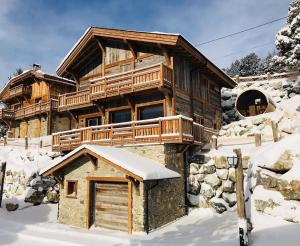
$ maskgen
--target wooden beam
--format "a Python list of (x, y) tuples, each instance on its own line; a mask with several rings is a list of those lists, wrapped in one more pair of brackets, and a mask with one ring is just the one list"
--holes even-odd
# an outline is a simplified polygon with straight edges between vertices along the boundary
[(171, 66), (172, 62), (171, 63), (171, 58), (168, 51), (167, 50), (164, 45), (160, 44), (158, 44), (158, 46), (161, 50), (165, 58), (168, 65), (169, 66)]
[(105, 63), (106, 57), (106, 47), (103, 41), (96, 37), (95, 38), (96, 40), (99, 48), (101, 49), (102, 57), (102, 76), (105, 76), (105, 65), (106, 61)]
[(96, 106), (98, 110), (102, 115), (104, 118), (105, 116), (105, 107), (102, 105), (100, 105), (96, 103), (94, 105)]
[(75, 116), (72, 111), (66, 111), (69, 113), (73, 120), (75, 120), (76, 124), (76, 128), (78, 128), (79, 121), (78, 117)]
[(62, 178), (60, 176), (53, 172), (52, 174), (56, 180), (61, 186), (62, 189), (64, 189), (64, 182)]
[(137, 58), (137, 54), (134, 44), (133, 44), (126, 39), (123, 39), (123, 40), (126, 44), (131, 52), (135, 60)]

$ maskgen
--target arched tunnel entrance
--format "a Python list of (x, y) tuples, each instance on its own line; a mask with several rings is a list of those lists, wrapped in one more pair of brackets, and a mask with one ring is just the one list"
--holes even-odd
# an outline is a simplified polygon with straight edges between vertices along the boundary
[(276, 107), (273, 101), (263, 92), (257, 89), (247, 89), (238, 95), (236, 102), (236, 109), (240, 115), (244, 117), (253, 116), (265, 113), (274, 111)]

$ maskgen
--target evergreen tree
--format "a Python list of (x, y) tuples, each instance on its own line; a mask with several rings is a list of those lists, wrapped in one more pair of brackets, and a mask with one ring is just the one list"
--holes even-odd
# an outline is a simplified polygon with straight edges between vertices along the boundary
[(260, 58), (254, 53), (252, 53), (241, 59), (240, 64), (240, 75), (243, 76), (251, 76), (260, 74), (261, 70), (260, 62)]
[(300, 0), (293, 0), (289, 6), (288, 12), (287, 25), (280, 30), (279, 31), (276, 36), (275, 44), (278, 51), (278, 54), (273, 57), (270, 64), (270, 70), (277, 70), (276, 72), (291, 70), (300, 66)]

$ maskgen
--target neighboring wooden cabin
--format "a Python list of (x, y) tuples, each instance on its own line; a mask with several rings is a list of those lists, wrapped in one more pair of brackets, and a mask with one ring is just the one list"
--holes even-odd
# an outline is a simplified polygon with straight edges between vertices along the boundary
[(74, 82), (68, 79), (62, 78), (57, 76), (44, 73), (36, 67), (31, 70), (26, 71), (10, 80), (3, 89), (0, 94), (0, 100), (6, 104), (7, 108), (0, 110), (0, 121), (4, 122), (9, 128), (10, 137), (38, 137), (51, 134), (53, 132), (70, 129), (70, 122), (69, 115), (63, 114), (57, 115), (58, 105), (58, 98), (59, 94), (70, 92), (76, 88)]
[(123, 148), (97, 146), (89, 145), (82, 145), (65, 156), (40, 173), (45, 176), (54, 175), (60, 184), (60, 195), (58, 217), (58, 222), (79, 227), (88, 228), (92, 225), (99, 227), (121, 230), (130, 232), (149, 231), (168, 223), (185, 214), (184, 197), (184, 185), (180, 177), (184, 167), (177, 164), (178, 158), (182, 160), (182, 156), (178, 157), (172, 146), (168, 147), (169, 151), (164, 155), (166, 146), (158, 146), (150, 148), (144, 145), (143, 150), (147, 152), (143, 154), (137, 149), (128, 147), (127, 149)]
[[(195, 143), (199, 143), (207, 141), (205, 133), (211, 134), (212, 130), (218, 130), (221, 126), (221, 103), (220, 93), (221, 87), (235, 87), (235, 82), (220, 70), (179, 34), (168, 34), (140, 32), (90, 27), (58, 67), (57, 74), (68, 79), (74, 79), (76, 83), (76, 91), (59, 96), (58, 111), (69, 113), (76, 128), (83, 129), (60, 133), (53, 135), (53, 149), (59, 151), (67, 151), (73, 149), (83, 143), (93, 143), (114, 145), (150, 142)], [(177, 115), (182, 115), (187, 117), (174, 117)]]

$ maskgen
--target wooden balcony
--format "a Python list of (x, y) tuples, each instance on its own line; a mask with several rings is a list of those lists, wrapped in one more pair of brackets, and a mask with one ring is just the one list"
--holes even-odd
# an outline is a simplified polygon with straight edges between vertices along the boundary
[(15, 119), (21, 119), (34, 116), (37, 115), (48, 112), (51, 110), (57, 110), (58, 106), (58, 101), (54, 99), (52, 99), (46, 102), (38, 103), (28, 106), (15, 110)]
[(172, 70), (166, 66), (161, 63), (143, 68), (130, 71), (100, 78), (92, 81), (91, 86), (91, 99), (98, 99), (121, 95), (122, 95), (144, 90), (162, 87), (172, 88), (173, 81), (172, 76)]
[(6, 100), (16, 97), (22, 96), (26, 96), (31, 94), (31, 87), (29, 86), (20, 85), (9, 89), (9, 91), (7, 95), (4, 95), (6, 96), (2, 99)]
[(14, 119), (15, 115), (15, 114), (14, 110), (6, 109), (0, 109), (0, 120), (10, 120)]
[(81, 107), (88, 106), (92, 105), (90, 94), (90, 90), (82, 90), (84, 91), (80, 91), (64, 94), (59, 96), (58, 100), (59, 106), (59, 111), (62, 111), (76, 108)]
[(165, 117), (147, 120), (134, 121), (116, 124), (112, 124), (89, 127), (54, 133), (52, 136), (52, 147), (53, 151), (58, 151), (63, 152), (72, 150), (83, 144), (91, 144), (115, 146), (149, 143), (176, 143), (199, 144), (203, 141), (205, 134), (205, 129), (202, 125), (194, 123), (192, 119), (179, 115), (180, 116)]
[(59, 96), (59, 111), (62, 111), (76, 108), (80, 108), (92, 105), (92, 100), (95, 100), (110, 97), (122, 95), (126, 94), (150, 89), (163, 87), (168, 88), (172, 88), (173, 82), (172, 73), (172, 69), (160, 63), (158, 64), (138, 69), (99, 78), (92, 80), (90, 86), (89, 90), (79, 91), (65, 94)]

